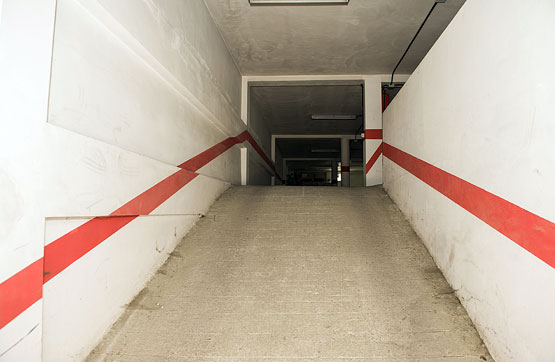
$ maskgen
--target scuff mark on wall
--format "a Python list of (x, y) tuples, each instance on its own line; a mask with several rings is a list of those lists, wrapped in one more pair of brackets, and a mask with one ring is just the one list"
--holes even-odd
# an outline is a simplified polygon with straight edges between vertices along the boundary
[(28, 331), (26, 335), (22, 337), (16, 342), (14, 344), (4, 351), (0, 353), (0, 358), (4, 356), (5, 355), (16, 346), (31, 334), (39, 325), (39, 323), (37, 323)]

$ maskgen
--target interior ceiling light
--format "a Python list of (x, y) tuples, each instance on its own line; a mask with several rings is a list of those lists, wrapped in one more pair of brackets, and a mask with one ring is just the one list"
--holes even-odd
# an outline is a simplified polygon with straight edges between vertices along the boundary
[(349, 0), (249, 0), (249, 5), (349, 5)]
[(356, 120), (358, 116), (354, 115), (312, 115), (311, 118), (313, 120)]

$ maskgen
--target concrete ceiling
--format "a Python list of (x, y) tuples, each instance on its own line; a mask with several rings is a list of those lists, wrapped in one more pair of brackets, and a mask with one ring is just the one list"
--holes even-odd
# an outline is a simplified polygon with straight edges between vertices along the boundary
[(311, 115), (348, 115), (361, 116), (363, 112), (362, 85), (321, 85), (267, 86), (251, 86), (250, 90), (251, 100), (260, 111), (269, 129), (272, 134), (349, 134), (354, 135), (362, 124), (363, 120), (360, 116), (355, 120), (312, 120)]
[[(390, 73), (433, 4), (435, 0), (351, 0), (348, 6), (250, 6), (248, 0), (205, 0), (207, 5), (243, 75), (320, 74), (385, 74)], [(443, 4), (438, 5), (397, 72), (410, 74), (415, 68), (466, 0), (448, 0)]]

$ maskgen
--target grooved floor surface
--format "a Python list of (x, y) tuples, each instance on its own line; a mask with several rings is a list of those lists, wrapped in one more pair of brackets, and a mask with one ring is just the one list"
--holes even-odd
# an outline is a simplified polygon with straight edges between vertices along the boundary
[(338, 361), (463, 362), (492, 360), (469, 318), (423, 245), (400, 212), (381, 187), (363, 188), (305, 187), (249, 187), (232, 187), (223, 195), (185, 238), (146, 287), (129, 306), (123, 316), (89, 357), (89, 361), (267, 361)]

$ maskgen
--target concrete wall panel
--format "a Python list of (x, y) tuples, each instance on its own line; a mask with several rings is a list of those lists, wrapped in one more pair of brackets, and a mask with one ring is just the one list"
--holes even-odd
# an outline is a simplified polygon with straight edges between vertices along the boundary
[[(130, 300), (130, 296), (137, 294), (153, 274), (166, 259), (177, 244), (199, 217), (192, 215), (176, 215), (154, 216), (141, 216), (112, 236), (78, 260), (44, 286), (44, 312), (43, 361), (76, 361), (83, 360), (104, 334), (109, 326), (114, 323)], [(68, 220), (46, 220), (46, 235), (52, 239), (56, 233), (62, 230), (71, 230), (84, 222), (78, 218)]]
[(42, 339), (43, 335), (42, 331), (43, 301), (42, 299), (32, 305), (24, 311), (13, 321), (0, 330), (0, 361), (41, 361)]
[[(102, 0), (98, 2), (120, 23), (167, 69), (183, 84), (195, 91), (195, 96), (215, 115), (215, 120), (231, 130), (237, 127), (233, 118), (238, 118), (240, 111), (241, 89), (237, 87), (241, 76), (219, 33), (219, 32), (203, 2), (188, 0), (178, 2), (172, 1), (143, 1), (138, 4), (135, 0), (114, 1)], [(127, 10), (132, 7), (133, 13)], [(151, 29), (157, 29), (154, 33)]]
[(202, 1), (96, 1), (62, 0), (56, 1), (6, 0), (2, 4), (0, 27), (1, 63), (1, 99), (8, 101), (0, 109), (2, 119), (10, 120), (8, 131), (0, 135), (0, 182), (4, 198), (0, 221), (0, 295), (9, 280), (38, 264), (41, 270), (25, 280), (36, 287), (37, 299), (0, 327), (0, 360), (51, 361), (81, 361), (150, 277), (196, 220), (230, 184), (240, 182), (240, 146), (233, 146), (196, 171), (201, 174), (163, 198), (151, 212), (145, 207), (145, 213), (119, 229), (50, 279), (43, 285), (42, 264), (45, 247), (72, 231), (81, 230), (91, 217), (108, 215), (158, 183), (177, 173), (192, 175), (176, 167), (226, 139), (237, 136), (246, 129), (240, 118), (241, 77)]
[[(248, 117), (247, 128), (254, 139), (260, 146), (267, 155), (271, 155), (271, 141), (272, 137), (266, 119), (264, 119), (261, 107), (253, 96), (251, 97), (247, 105), (248, 109), (247, 113)], [(268, 171), (265, 163), (257, 156), (257, 152), (250, 147), (248, 148), (249, 156), (249, 164), (248, 179), (250, 185), (270, 185), (272, 174)], [(249, 90), (246, 94), (250, 94)], [(248, 82), (246, 86), (248, 87)]]
[[(248, 167), (248, 185), (270, 185), (272, 175), (268, 168), (264, 166), (262, 162), (257, 159), (256, 152), (249, 147)], [(277, 179), (276, 182), (280, 182)]]
[[(194, 156), (229, 136), (236, 136), (243, 128), (237, 121), (235, 127), (220, 124), (214, 125), (210, 122), (211, 117), (192, 105), (186, 93), (182, 92), (167, 79), (170, 75), (158, 73), (150, 63), (158, 60), (143, 57), (114, 33), (92, 13), (75, 0), (62, 0), (58, 5), (58, 11), (52, 75), (49, 122), (79, 133), (166, 163), (177, 165)], [(228, 122), (234, 118), (225, 115)], [(197, 90), (188, 88), (193, 92)]]
[[(47, 114), (49, 76), (55, 8), (55, 0), (2, 0), (0, 5), (0, 120), (2, 127), (0, 134), (0, 193), (2, 200), (0, 204), (0, 286), (13, 275), (41, 258), (43, 251), (44, 217), (41, 205), (37, 205), (37, 200), (42, 192), (43, 180), (40, 169), (43, 159), (41, 137)], [(42, 322), (42, 302), (40, 298), (27, 306), (15, 320), (5, 326), (5, 315), (10, 312), (5, 308), (7, 296), (0, 291), (0, 361), (39, 361), (41, 354)], [(40, 285), (41, 274), (40, 269), (25, 281)]]
[[(555, 128), (553, 121), (555, 89), (555, 46), (550, 38), (555, 32), (555, 7), (552, 1), (523, 2), (495, 0), (486, 1), (468, 0), (458, 14), (384, 113), (384, 142), (547, 220), (550, 226), (555, 220), (555, 177), (553, 143)], [(555, 319), (548, 309), (555, 301), (555, 271), (551, 266), (423, 182), (388, 158), (384, 157), (385, 188), (421, 237), (473, 320), (493, 356), (498, 362), (519, 361), (552, 361)], [(550, 243), (554, 236), (546, 229), (543, 243)], [(492, 217), (505, 211), (492, 208), (489, 213)]]

